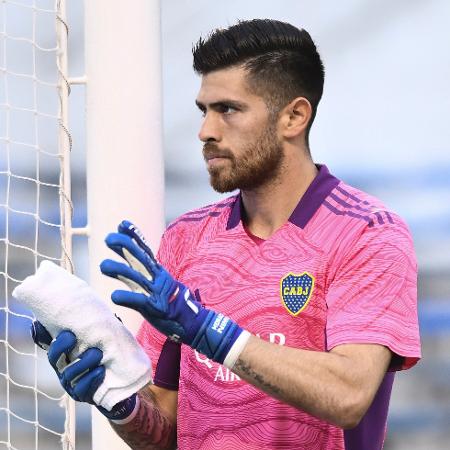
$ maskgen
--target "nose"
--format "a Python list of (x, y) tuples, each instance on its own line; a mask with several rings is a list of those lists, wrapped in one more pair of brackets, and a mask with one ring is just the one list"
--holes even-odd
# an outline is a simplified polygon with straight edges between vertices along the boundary
[(207, 112), (204, 117), (203, 121), (198, 134), (199, 139), (203, 142), (220, 141), (221, 137), (220, 133), (220, 129), (218, 121), (213, 112)]

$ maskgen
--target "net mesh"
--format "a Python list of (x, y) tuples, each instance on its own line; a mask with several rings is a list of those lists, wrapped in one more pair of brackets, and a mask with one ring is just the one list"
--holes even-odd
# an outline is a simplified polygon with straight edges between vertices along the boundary
[(0, 449), (51, 449), (73, 448), (68, 431), (68, 402), (54, 375), (49, 369), (45, 353), (35, 347), (28, 335), (32, 314), (12, 299), (11, 292), (25, 277), (35, 272), (42, 259), (48, 259), (60, 263), (63, 255), (67, 256), (62, 239), (64, 232), (64, 218), (60, 207), (68, 198), (62, 184), (64, 179), (61, 169), (64, 156), (61, 149), (61, 129), (67, 130), (62, 119), (62, 94), (67, 91), (58, 61), (63, 50), (59, 44), (57, 25), (61, 25), (60, 1), (52, 0), (16, 1), (2, 0), (0, 4), (0, 69), (1, 73), (0, 100), (0, 341)]

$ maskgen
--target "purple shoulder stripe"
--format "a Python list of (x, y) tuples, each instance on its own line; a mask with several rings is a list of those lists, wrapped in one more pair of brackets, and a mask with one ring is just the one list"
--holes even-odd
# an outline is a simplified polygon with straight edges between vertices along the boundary
[[(358, 205), (352, 205), (346, 202), (342, 199), (333, 193), (329, 196), (334, 199), (336, 202), (345, 207), (357, 209), (358, 210), (364, 212), (375, 214), (378, 224), (383, 225), (385, 221), (382, 214), (384, 213), (389, 223), (394, 224), (394, 221), (388, 211), (377, 211), (373, 213), (370, 209), (364, 208)], [(340, 186), (336, 186), (336, 190), (349, 198), (354, 201), (362, 204), (366, 206), (372, 206), (369, 202), (365, 200), (363, 201), (357, 197), (347, 191)]]
[(213, 211), (208, 213), (201, 216), (189, 217), (183, 217), (174, 222), (167, 227), (167, 229), (170, 229), (182, 222), (193, 222), (200, 221), (206, 218), (207, 217), (217, 217), (219, 216), (223, 213), (219, 211)]
[(394, 224), (394, 219), (393, 221), (391, 214), (390, 216), (389, 212), (385, 211), (385, 215), (387, 216), (388, 221), (392, 224)]
[(178, 218), (167, 227), (167, 231), (182, 222), (193, 222), (200, 221), (208, 217), (217, 217), (221, 215), (223, 211), (217, 211), (217, 209), (221, 209), (234, 206), (236, 200), (236, 196), (228, 198), (222, 202), (205, 206), (196, 210), (188, 212)]
[(357, 197), (352, 194), (348, 192), (340, 186), (337, 186), (336, 190), (347, 196), (357, 203), (361, 203), (361, 202), (365, 204), (370, 204), (366, 201), (363, 201)]
[(371, 213), (371, 210), (366, 208), (364, 208), (358, 205), (352, 205), (339, 197), (335, 194), (334, 193), (330, 193), (330, 197), (338, 203), (343, 206), (349, 208), (353, 208), (363, 212)]
[(335, 214), (338, 215), (347, 215), (351, 217), (366, 221), (367, 222), (369, 227), (373, 227), (374, 223), (370, 216), (358, 214), (348, 210), (342, 211), (336, 208), (327, 201), (325, 200), (323, 203), (327, 208)]
[(382, 225), (384, 224), (384, 221), (380, 212), (376, 212), (374, 213), (376, 216), (379, 224)]

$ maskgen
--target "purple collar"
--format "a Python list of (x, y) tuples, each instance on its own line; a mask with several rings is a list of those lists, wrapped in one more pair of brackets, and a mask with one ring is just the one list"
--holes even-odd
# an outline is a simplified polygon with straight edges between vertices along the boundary
[[(319, 171), (300, 200), (289, 218), (289, 221), (300, 228), (304, 228), (329, 194), (339, 184), (340, 180), (333, 176), (325, 165), (316, 165)], [(242, 204), (241, 195), (238, 193), (230, 214), (227, 225), (227, 230), (231, 229), (237, 226), (241, 220)]]

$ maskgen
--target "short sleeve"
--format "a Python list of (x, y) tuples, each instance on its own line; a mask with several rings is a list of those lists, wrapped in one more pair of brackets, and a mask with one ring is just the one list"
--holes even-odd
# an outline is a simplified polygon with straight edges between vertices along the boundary
[(335, 272), (327, 290), (326, 299), (328, 309), (326, 331), (328, 351), (337, 345), (353, 343), (373, 343), (385, 346), (401, 358), (394, 358), (391, 370), (406, 369), (414, 365), (421, 357), (417, 309), (417, 265), (411, 236), (406, 224), (396, 217), (394, 223), (367, 227), (355, 242)]

